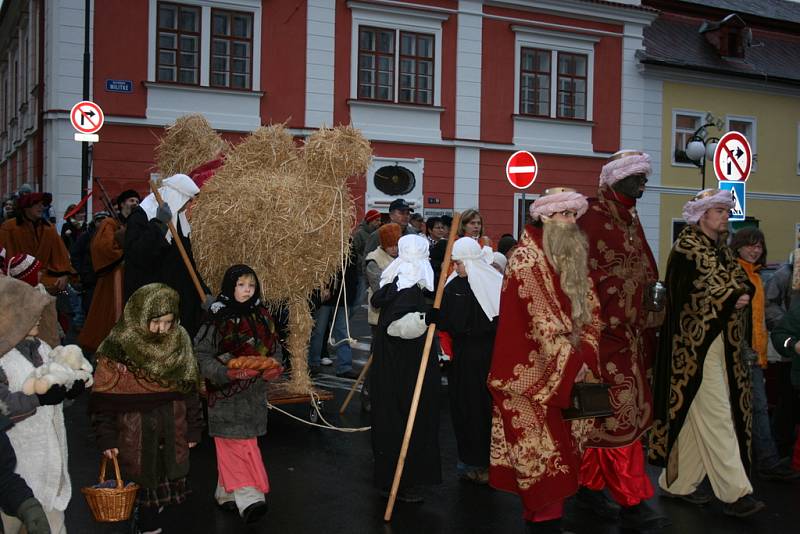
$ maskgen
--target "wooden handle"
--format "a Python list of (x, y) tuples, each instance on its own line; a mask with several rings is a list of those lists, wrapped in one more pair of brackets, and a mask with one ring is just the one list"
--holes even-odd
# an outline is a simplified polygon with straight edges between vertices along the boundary
[[(119, 466), (117, 458), (117, 454), (112, 453), (112, 460), (116, 477), (117, 487), (121, 489), (123, 487), (123, 483)], [(104, 454), (102, 457), (99, 478), (99, 482), (100, 484), (104, 483), (106, 479), (107, 458)]]
[[(397, 494), (412, 433), (427, 365), (436, 327), (435, 323), (431, 323), (428, 327), (425, 343), (409, 414), (407, 421), (405, 432), (384, 517), (384, 521), (390, 522)], [(452, 222), (444, 259), (436, 291), (433, 307), (439, 309), (447, 278), (453, 245), (456, 237), (456, 231), (459, 226), (461, 217), (460, 213), (455, 212)]]
[(352, 398), (356, 390), (365, 378), (367, 372), (372, 363), (373, 359), (373, 355), (371, 353), (365, 365), (351, 389), (341, 407), (339, 412), (341, 416), (344, 413)]
[[(198, 293), (201, 303), (205, 302), (206, 295), (204, 290), (187, 254), (176, 228), (171, 220), (167, 224), (174, 241), (177, 246), (184, 263)], [(157, 187), (153, 181), (150, 182), (150, 187), (158, 203), (159, 207), (163, 206), (163, 200)]]

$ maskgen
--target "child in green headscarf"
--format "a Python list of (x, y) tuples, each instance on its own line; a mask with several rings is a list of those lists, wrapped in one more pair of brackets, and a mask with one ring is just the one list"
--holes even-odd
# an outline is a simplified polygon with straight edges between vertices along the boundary
[(154, 283), (143, 286), (132, 294), (124, 310), (122, 319), (113, 329), (97, 350), (97, 370), (89, 407), (99, 447), (108, 458), (118, 454), (124, 479), (137, 482), (141, 487), (137, 497), (137, 532), (156, 534), (162, 531), (158, 526), (158, 513), (164, 505), (184, 502), (187, 492), (186, 478), (189, 468), (189, 450), (199, 441), (202, 429), (202, 412), (198, 397), (201, 380), (188, 333), (178, 324), (179, 300), (177, 292), (163, 284)]

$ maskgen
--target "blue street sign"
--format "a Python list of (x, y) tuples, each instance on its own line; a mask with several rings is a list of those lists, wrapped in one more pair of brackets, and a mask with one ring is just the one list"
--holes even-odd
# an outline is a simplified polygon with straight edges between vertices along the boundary
[(112, 92), (125, 93), (133, 93), (133, 87), (132, 80), (116, 80), (106, 79), (106, 91)]
[(719, 189), (732, 191), (734, 202), (734, 206), (730, 213), (729, 221), (745, 221), (746, 205), (745, 182), (719, 181)]

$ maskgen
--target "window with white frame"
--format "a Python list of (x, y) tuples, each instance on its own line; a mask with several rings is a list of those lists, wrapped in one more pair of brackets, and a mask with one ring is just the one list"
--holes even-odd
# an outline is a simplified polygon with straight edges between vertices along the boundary
[(217, 7), (217, 3), (206, 0), (189, 0), (182, 2), (150, 0), (150, 45), (148, 71), (150, 81), (181, 85), (259, 91), (260, 59), (260, 25), (255, 23), (260, 19), (260, 0), (229, 0), (222, 9)]
[(699, 127), (703, 125), (704, 113), (685, 110), (673, 110), (672, 131), (672, 165), (694, 165), (694, 163), (685, 153), (686, 146), (690, 138)]
[(253, 13), (246, 13), (212, 9), (211, 63), (210, 86), (240, 89), (251, 89), (253, 37)]
[[(359, 30), (359, 47), (358, 98), (394, 102), (432, 105), (433, 99), (434, 55), (435, 41), (434, 35), (421, 33), (361, 26)], [(399, 42), (399, 48), (394, 44)]]
[(192, 6), (163, 2), (158, 2), (157, 31), (157, 81), (194, 85), (199, 85), (200, 79), (201, 9), (197, 6)]
[(735, 131), (743, 134), (750, 144), (752, 156), (752, 164), (751, 169), (753, 172), (757, 170), (757, 122), (755, 117), (736, 116), (730, 115), (726, 117), (726, 131)]
[(406, 8), (391, 7), (350, 0), (347, 5), (352, 11), (351, 99), (363, 102), (371, 101), (389, 103), (412, 104), (435, 107), (441, 104), (441, 64), (442, 22), (448, 18), (449, 14)]
[(542, 30), (521, 26), (511, 26), (516, 35), (516, 77), (515, 108), (520, 116), (587, 121), (592, 121), (594, 45), (600, 39), (592, 36)]

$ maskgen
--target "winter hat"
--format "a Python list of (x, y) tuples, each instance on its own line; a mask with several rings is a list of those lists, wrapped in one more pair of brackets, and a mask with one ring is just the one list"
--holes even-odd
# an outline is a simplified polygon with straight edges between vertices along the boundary
[(696, 225), (707, 210), (716, 207), (724, 207), (730, 209), (733, 207), (733, 201), (732, 192), (728, 190), (712, 189), (706, 189), (701, 191), (685, 204), (682, 211), (683, 218), (687, 223)]
[(380, 219), (381, 215), (379, 211), (372, 209), (368, 211), (367, 211), (365, 215), (364, 220), (369, 223), (374, 221), (378, 219)]
[(21, 209), (30, 207), (34, 205), (39, 202), (41, 202), (45, 205), (49, 205), (52, 201), (52, 194), (48, 193), (36, 192), (26, 194), (20, 197), (17, 202), (17, 207)]
[(600, 185), (612, 186), (619, 181), (629, 176), (636, 174), (642, 174), (649, 175), (651, 172), (650, 156), (643, 152), (631, 150), (620, 150), (610, 157), (608, 161), (602, 168), (600, 176)]
[(115, 204), (118, 206), (122, 204), (125, 201), (130, 198), (136, 198), (141, 202), (141, 197), (137, 191), (132, 189), (128, 189), (120, 193), (117, 198)]
[(46, 307), (56, 299), (33, 288), (21, 281), (8, 277), (0, 277), (0, 355), (5, 354), (25, 338), (25, 337), (39, 320)]
[(385, 250), (390, 247), (399, 245), (397, 244), (402, 234), (402, 228), (396, 223), (390, 223), (381, 226), (378, 230), (378, 234), (381, 248)]
[(530, 206), (530, 214), (533, 219), (537, 220), (543, 217), (549, 217), (556, 213), (567, 210), (571, 210), (577, 212), (577, 217), (582, 216), (587, 210), (588, 204), (585, 196), (569, 188), (558, 187), (548, 189)]
[(12, 257), (8, 262), (7, 273), (9, 276), (27, 283), (33, 287), (37, 286), (39, 282), (38, 275), (43, 265), (37, 259), (30, 255), (21, 253)]

